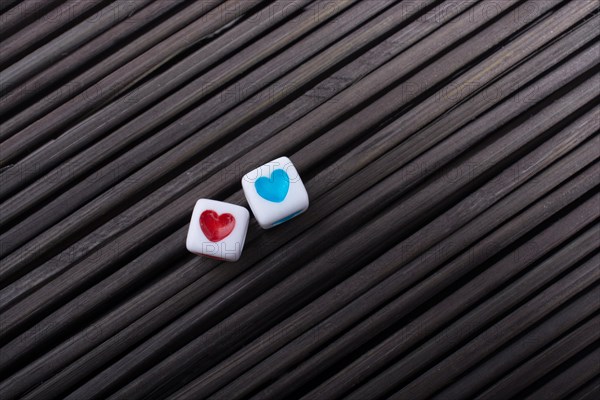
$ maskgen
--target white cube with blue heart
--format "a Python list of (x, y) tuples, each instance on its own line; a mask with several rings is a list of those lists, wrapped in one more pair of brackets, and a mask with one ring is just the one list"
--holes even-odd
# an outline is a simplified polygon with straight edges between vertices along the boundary
[(195, 254), (205, 256), (223, 261), (236, 261), (240, 258), (245, 242), (249, 221), (250, 214), (246, 208), (236, 205), (224, 202), (207, 199), (201, 199), (196, 202), (189, 227), (186, 243), (187, 250)]
[(260, 226), (266, 230), (289, 220), (299, 215), (308, 209), (309, 203), (308, 194), (298, 172), (290, 159), (286, 157), (280, 157), (249, 172), (242, 179), (242, 185), (245, 196), (252, 211)]

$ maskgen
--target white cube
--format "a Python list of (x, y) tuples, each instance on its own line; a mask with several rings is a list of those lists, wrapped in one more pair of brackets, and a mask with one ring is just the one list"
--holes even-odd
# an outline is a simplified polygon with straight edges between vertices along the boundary
[(307, 192), (297, 170), (289, 158), (281, 157), (249, 172), (242, 179), (242, 187), (248, 203), (261, 228), (268, 229), (289, 220), (306, 211), (309, 205), (309, 200)]
[(249, 213), (246, 208), (233, 204), (207, 199), (200, 199), (196, 203), (193, 211), (186, 242), (186, 247), (190, 252), (224, 261), (237, 261), (241, 255), (245, 240), (249, 223)]

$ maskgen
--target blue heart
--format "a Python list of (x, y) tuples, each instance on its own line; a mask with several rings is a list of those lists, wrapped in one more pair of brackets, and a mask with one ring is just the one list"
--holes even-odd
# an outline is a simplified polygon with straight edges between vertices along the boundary
[(260, 177), (255, 183), (256, 190), (260, 196), (269, 201), (278, 203), (283, 201), (287, 195), (290, 184), (290, 180), (288, 175), (283, 169), (275, 169), (272, 173), (270, 178), (264, 177)]

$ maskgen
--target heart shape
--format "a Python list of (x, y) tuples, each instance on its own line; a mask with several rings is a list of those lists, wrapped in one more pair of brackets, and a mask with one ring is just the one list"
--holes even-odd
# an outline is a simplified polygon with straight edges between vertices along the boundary
[(200, 217), (200, 227), (205, 236), (212, 242), (217, 242), (227, 237), (233, 230), (235, 226), (235, 219), (233, 215), (229, 213), (225, 213), (220, 215), (216, 212), (212, 210), (205, 210)]
[(256, 180), (255, 185), (258, 194), (265, 199), (272, 202), (280, 203), (285, 199), (289, 190), (290, 182), (288, 174), (283, 169), (275, 169), (272, 173), (270, 178), (262, 177)]

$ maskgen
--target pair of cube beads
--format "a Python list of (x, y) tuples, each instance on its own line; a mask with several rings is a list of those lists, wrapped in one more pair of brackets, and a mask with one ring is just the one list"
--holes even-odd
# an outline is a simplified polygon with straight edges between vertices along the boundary
[[(308, 194), (298, 173), (290, 159), (286, 157), (282, 157), (256, 168), (242, 177), (242, 187), (247, 201), (259, 225), (264, 229), (269, 229), (291, 219), (304, 212), (309, 206)], [(186, 247), (192, 253), (226, 261), (237, 261), (241, 256), (248, 228), (250, 215), (246, 208), (229, 203), (206, 199), (201, 199), (196, 202), (187, 235)]]

